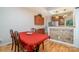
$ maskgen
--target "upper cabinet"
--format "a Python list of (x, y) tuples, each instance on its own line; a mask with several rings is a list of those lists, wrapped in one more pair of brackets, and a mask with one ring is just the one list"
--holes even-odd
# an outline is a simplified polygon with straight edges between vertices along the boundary
[[(49, 21), (49, 26), (53, 26), (56, 27), (57, 26), (61, 26), (59, 27), (63, 26), (70, 27), (74, 27), (75, 26), (74, 17), (74, 11), (73, 13), (74, 9), (63, 8), (63, 9), (52, 11), (54, 14), (52, 14), (51, 19), (50, 23)], [(51, 22), (51, 25), (50, 24)]]
[(34, 21), (35, 25), (44, 25), (44, 19), (41, 14), (39, 14), (34, 17)]

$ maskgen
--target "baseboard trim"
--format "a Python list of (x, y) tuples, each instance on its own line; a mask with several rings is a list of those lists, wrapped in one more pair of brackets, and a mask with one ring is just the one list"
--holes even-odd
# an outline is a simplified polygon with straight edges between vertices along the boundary
[(50, 41), (54, 41), (54, 42), (66, 45), (77, 48), (79, 47), (74, 46), (76, 45), (66, 43), (64, 42), (59, 41), (51, 39), (50, 40)]
[(5, 43), (1, 43), (0, 46), (4, 46), (12, 43), (13, 42), (9, 42)]

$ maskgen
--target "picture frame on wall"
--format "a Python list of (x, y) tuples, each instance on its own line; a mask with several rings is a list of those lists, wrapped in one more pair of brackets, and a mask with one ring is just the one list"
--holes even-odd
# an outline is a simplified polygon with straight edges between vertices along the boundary
[(59, 22), (59, 26), (64, 26), (65, 24), (65, 20), (64, 19), (60, 19)]
[(63, 16), (59, 16), (59, 26), (65, 26), (65, 18), (64, 20)]
[(44, 19), (41, 14), (39, 14), (35, 16), (34, 19), (34, 24), (37, 25), (44, 25)]
[(73, 20), (72, 19), (68, 19), (67, 21), (66, 19), (66, 26), (73, 26)]

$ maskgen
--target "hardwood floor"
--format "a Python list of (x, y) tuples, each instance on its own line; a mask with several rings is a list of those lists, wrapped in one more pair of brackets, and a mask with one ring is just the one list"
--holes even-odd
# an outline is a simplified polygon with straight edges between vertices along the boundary
[[(49, 52), (79, 52), (79, 49), (77, 48), (66, 45), (54, 42), (47, 40), (46, 40), (44, 45), (45, 47), (44, 46), (44, 51)], [(40, 46), (40, 52), (42, 50), (41, 46), (43, 45)]]
[[(40, 45), (39, 52), (73, 52), (79, 52), (79, 49), (74, 47), (69, 46), (62, 44), (53, 42), (49, 40), (45, 40), (44, 43), (44, 51), (43, 50), (42, 48), (42, 44)], [(8, 45), (0, 47), (0, 52), (11, 52), (11, 44), (8, 44)]]

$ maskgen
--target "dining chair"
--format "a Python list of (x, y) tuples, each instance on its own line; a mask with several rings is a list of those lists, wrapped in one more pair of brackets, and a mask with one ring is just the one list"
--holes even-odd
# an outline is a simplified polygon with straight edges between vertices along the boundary
[(31, 28), (31, 31), (34, 32), (37, 30), (35, 28)]
[(10, 34), (12, 41), (11, 47), (11, 51), (13, 51), (15, 43), (14, 34), (13, 29), (10, 29)]
[[(15, 48), (18, 52), (23, 51), (21, 52), (26, 52), (28, 50), (25, 50), (20, 40), (20, 37), (18, 32), (16, 31), (14, 32), (15, 40)], [(15, 52), (16, 52), (16, 51), (15, 50)]]

